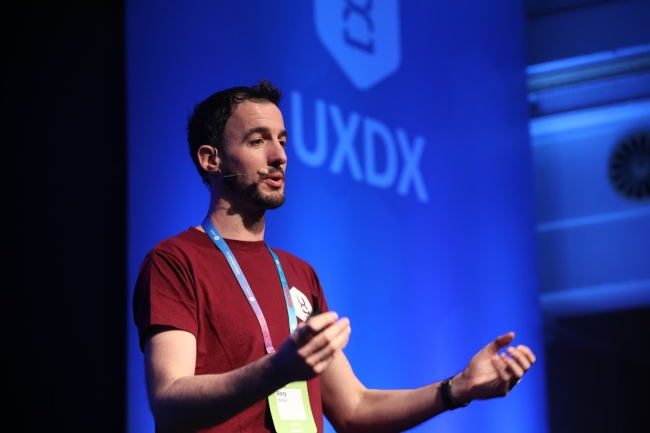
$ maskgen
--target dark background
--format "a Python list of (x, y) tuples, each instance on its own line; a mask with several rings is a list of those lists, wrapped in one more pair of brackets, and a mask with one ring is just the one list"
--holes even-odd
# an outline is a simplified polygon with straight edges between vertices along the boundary
[[(11, 296), (2, 304), (7, 312), (4, 331), (9, 338), (3, 349), (9, 386), (4, 396), (6, 422), (14, 431), (123, 432), (126, 424), (126, 323), (131, 320), (126, 282), (127, 256), (127, 186), (126, 99), (123, 3), (99, 0), (91, 2), (23, 2), (4, 14), (3, 31), (2, 131), (4, 150), (11, 149), (4, 161), (11, 210), (5, 231), (11, 236), (4, 289)], [(569, 318), (546, 323), (546, 340), (549, 422), (551, 432), (626, 432), (649, 431), (648, 392), (650, 381), (650, 308)]]
[(4, 181), (15, 194), (16, 203), (5, 207), (17, 219), (5, 227), (11, 238), (9, 257), (3, 268), (11, 277), (4, 280), (4, 292), (12, 295), (2, 304), (7, 313), (4, 330), (10, 341), (3, 349), (4, 377), (9, 379), (9, 392), (3, 393), (4, 421), (11, 431), (125, 432), (126, 408), (126, 335), (127, 313), (126, 272), (127, 266), (125, 93), (123, 4), (119, 1), (101, 1), (23, 2), (3, 11), (3, 59), (2, 108), (3, 149), (17, 150), (16, 157), (3, 158)]

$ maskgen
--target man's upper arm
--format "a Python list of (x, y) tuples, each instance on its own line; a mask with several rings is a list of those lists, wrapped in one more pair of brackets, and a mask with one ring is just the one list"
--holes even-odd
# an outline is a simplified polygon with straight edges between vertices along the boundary
[(161, 328), (152, 333), (146, 340), (144, 348), (145, 364), (145, 374), (150, 401), (154, 404), (156, 398), (162, 395), (174, 381), (183, 376), (191, 376), (195, 375), (196, 351), (196, 337), (191, 333), (173, 328)]
[(324, 413), (335, 429), (339, 430), (349, 422), (359, 405), (366, 389), (358, 379), (354, 373), (348, 360), (344, 353), (340, 352), (335, 357), (332, 362), (321, 375), (321, 390)]

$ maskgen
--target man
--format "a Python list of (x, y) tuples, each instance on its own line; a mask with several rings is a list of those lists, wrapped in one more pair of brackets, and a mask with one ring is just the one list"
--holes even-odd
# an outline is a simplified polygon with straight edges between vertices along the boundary
[(329, 310), (316, 273), (308, 263), (285, 251), (270, 248), (264, 243), (265, 212), (284, 203), (287, 134), (279, 107), (280, 91), (265, 80), (252, 87), (235, 87), (214, 94), (196, 106), (188, 121), (188, 140), (193, 161), (210, 191), (210, 202), (204, 222), (157, 244), (147, 255), (141, 267), (133, 297), (134, 316), (145, 357), (145, 374), (150, 405), (158, 432), (195, 431), (209, 432), (234, 431), (322, 432), (324, 414), (337, 431), (363, 432), (404, 431), (448, 410), (467, 405), (471, 400), (506, 396), (536, 359), (527, 346), (507, 347), (515, 338), (512, 332), (498, 337), (473, 356), (463, 371), (452, 378), (411, 390), (370, 390), (358, 381), (343, 351), (351, 333), (350, 321)]

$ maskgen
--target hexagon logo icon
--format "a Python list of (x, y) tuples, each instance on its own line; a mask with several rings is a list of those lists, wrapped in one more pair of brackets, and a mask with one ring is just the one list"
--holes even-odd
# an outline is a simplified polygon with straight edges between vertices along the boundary
[(361, 90), (367, 90), (397, 70), (401, 60), (401, 49), (398, 0), (314, 0), (314, 18), (317, 35), (321, 42), (355, 87)]

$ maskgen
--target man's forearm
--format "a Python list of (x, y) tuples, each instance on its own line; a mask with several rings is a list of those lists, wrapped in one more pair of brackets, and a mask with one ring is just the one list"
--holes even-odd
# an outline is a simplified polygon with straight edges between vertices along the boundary
[(364, 392), (351, 423), (347, 426), (346, 431), (355, 432), (403, 432), (420, 424), (445, 411), (444, 404), (440, 395), (440, 383), (435, 383), (421, 388), (405, 390), (379, 390), (369, 389)]
[(227, 373), (189, 376), (179, 378), (163, 390), (150, 393), (150, 403), (158, 428), (164, 432), (203, 428), (219, 424), (231, 418), (252, 405), (262, 400), (285, 384), (275, 365), (275, 353), (263, 357), (247, 365)]

